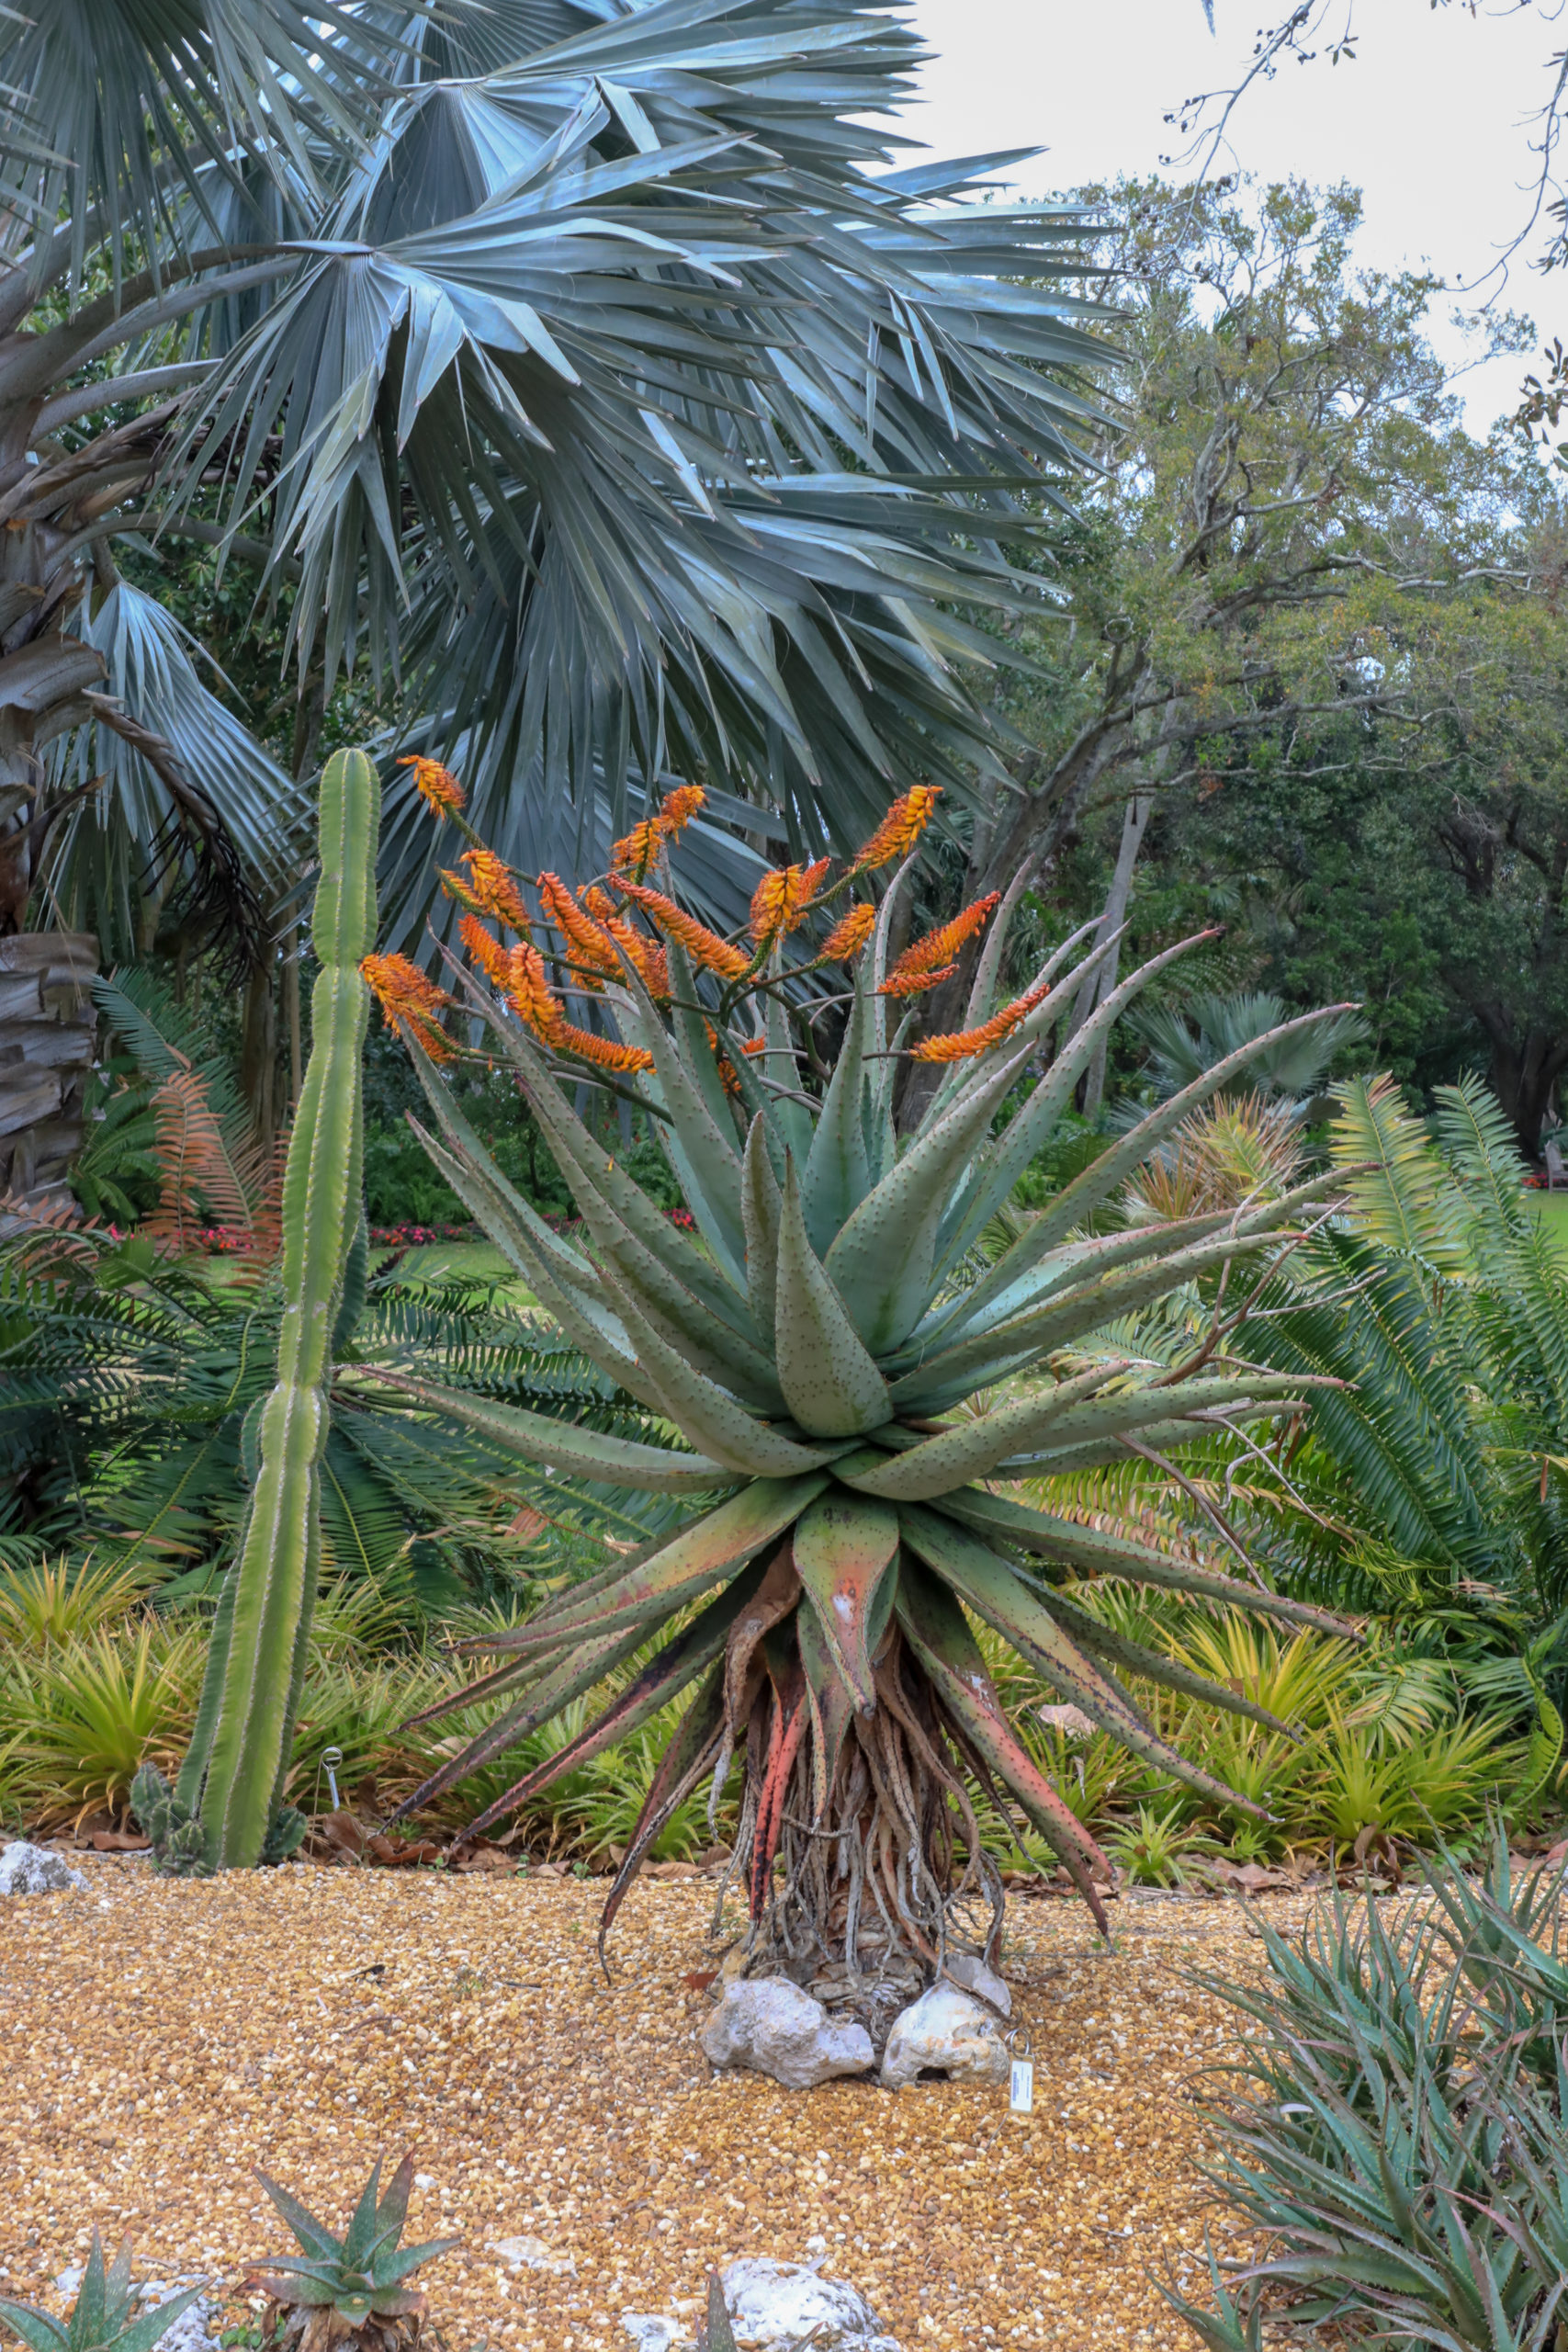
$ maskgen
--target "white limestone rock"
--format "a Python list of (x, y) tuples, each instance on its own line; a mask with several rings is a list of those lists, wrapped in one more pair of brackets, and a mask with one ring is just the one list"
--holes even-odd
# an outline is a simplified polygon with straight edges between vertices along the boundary
[(28, 1894), (70, 1888), (84, 1889), (89, 1884), (85, 1875), (72, 1867), (62, 1856), (21, 1839), (7, 1843), (0, 1852), (0, 1894)]
[(703, 2050), (716, 2068), (744, 2067), (767, 2075), (788, 2088), (808, 2088), (837, 2076), (863, 2074), (874, 2064), (874, 2051), (868, 2033), (859, 2022), (833, 2023), (823, 2005), (785, 1979), (732, 1983), (701, 2032)]
[(883, 2331), (879, 2320), (857, 2290), (847, 2283), (824, 2278), (811, 2267), (779, 2262), (766, 2257), (742, 2257), (725, 2266), (719, 2274), (733, 2332), (741, 2352), (789, 2352), (809, 2344), (812, 2352), (900, 2352), (896, 2339)]
[(642, 2313), (627, 2310), (620, 2313), (620, 2325), (631, 2337), (637, 2352), (671, 2352), (671, 2347), (690, 2340), (682, 2322), (669, 2315)]
[(995, 2015), (972, 1996), (945, 1981), (937, 1984), (897, 2017), (886, 2046), (880, 2078), (885, 2087), (896, 2090), (914, 2082), (924, 2070), (936, 2070), (954, 2080), (1004, 2082), (1010, 2077), (1010, 2059)]
[(1004, 1981), (981, 1960), (976, 1956), (960, 1952), (947, 1955), (944, 1973), (956, 1984), (1010, 2018), (1012, 2008), (1010, 1991)]

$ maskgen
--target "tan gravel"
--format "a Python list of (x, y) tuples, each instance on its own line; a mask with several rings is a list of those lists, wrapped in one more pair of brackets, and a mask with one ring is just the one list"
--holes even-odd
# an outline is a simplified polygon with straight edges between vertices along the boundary
[[(626, 2352), (623, 2309), (694, 2314), (706, 2267), (743, 2251), (808, 2259), (855, 2283), (907, 2346), (1191, 2346), (1148, 2282), (1147, 2268), (1201, 2252), (1206, 2222), (1228, 2252), (1244, 2243), (1199, 2182), (1200, 2135), (1182, 2087), (1224, 2038), (1224, 2018), (1181, 1982), (1193, 1965), (1247, 1971), (1258, 1960), (1239, 1904), (1129, 1898), (1115, 1906), (1116, 1949), (1108, 1956), (1076, 1903), (1014, 1899), (1003, 1966), (1036, 2057), (1036, 2114), (1011, 2121), (1004, 2092), (921, 2085), (895, 2097), (859, 2082), (792, 2095), (755, 2076), (713, 2077), (694, 2039), (708, 2006), (682, 1978), (711, 1964), (706, 1885), (644, 1883), (628, 1900), (610, 1945), (615, 1982), (606, 1988), (592, 1947), (602, 1885), (302, 1867), (203, 1883), (155, 1881), (141, 1861), (89, 1859), (90, 1890), (0, 1901), (0, 1981), (6, 2060), (0, 2079), (0, 2289), (60, 2303), (51, 2282), (83, 2253), (91, 2227), (137, 2239), (140, 2272), (214, 2269), (237, 2297), (248, 2260), (290, 2243), (253, 2177), (258, 2165), (325, 2216), (341, 2222), (376, 2153), (414, 2149), (420, 2175), (410, 2236), (460, 2233), (464, 2245), (421, 2274), (448, 2352)], [(534, 2235), (576, 2271), (510, 2271), (494, 2242)], [(1269, 1897), (1270, 1917), (1295, 1921), (1302, 1899)]]

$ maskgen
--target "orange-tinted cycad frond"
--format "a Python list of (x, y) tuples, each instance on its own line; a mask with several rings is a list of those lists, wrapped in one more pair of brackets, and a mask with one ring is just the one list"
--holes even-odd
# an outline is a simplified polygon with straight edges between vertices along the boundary
[(481, 846), (464, 851), (461, 861), (469, 868), (469, 890), (479, 910), (520, 934), (527, 936), (530, 930), (529, 918), (511, 870), (496, 854)]
[(385, 1021), (389, 1026), (407, 1026), (434, 1061), (450, 1058), (454, 1048), (440, 1024), (440, 1013), (451, 1008), (453, 1001), (408, 958), (397, 954), (368, 956), (361, 960), (360, 972), (378, 1001)]
[(917, 843), (930, 820), (942, 786), (916, 786), (894, 802), (881, 822), (847, 869), (851, 876), (872, 871), (907, 854)]
[(882, 993), (897, 996), (918, 993), (949, 976), (964, 945), (982, 928), (999, 901), (1000, 894), (993, 892), (963, 910), (959, 915), (910, 944), (894, 965), (883, 987)]
[(1048, 983), (1041, 983), (1000, 1010), (986, 1023), (967, 1031), (940, 1035), (924, 1040), (909, 1049), (912, 1058), (931, 1063), (951, 1063), (972, 1058), (1002, 1043), (1048, 993)]
[(849, 963), (861, 954), (870, 938), (875, 924), (877, 910), (869, 903), (859, 903), (850, 907), (835, 925), (819, 951), (819, 960)]
[(682, 947), (693, 962), (711, 970), (724, 979), (733, 981), (748, 977), (752, 963), (743, 951), (727, 942), (691, 917), (666, 896), (646, 886), (616, 876), (616, 887), (644, 910), (665, 934)]
[(772, 870), (759, 881), (750, 902), (749, 925), (751, 937), (761, 945), (795, 930), (812, 903), (829, 870), (830, 861), (824, 858), (807, 865), (794, 865)]
[(440, 819), (457, 814), (464, 808), (466, 796), (458, 780), (439, 762), (423, 756), (411, 755), (400, 759), (398, 764), (412, 768), (414, 784), (421, 796)]

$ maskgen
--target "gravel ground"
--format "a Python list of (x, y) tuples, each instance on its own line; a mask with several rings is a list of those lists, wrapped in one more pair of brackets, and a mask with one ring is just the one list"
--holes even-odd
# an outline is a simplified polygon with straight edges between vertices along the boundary
[[(808, 2260), (857, 2285), (905, 2345), (1191, 2347), (1145, 2273), (1201, 2254), (1206, 2222), (1227, 2252), (1244, 2244), (1197, 2179), (1201, 2140), (1181, 2089), (1226, 2034), (1222, 2017), (1182, 1981), (1192, 1966), (1249, 1971), (1258, 1952), (1236, 1903), (1123, 1898), (1110, 1956), (1074, 1902), (1014, 1899), (1003, 1966), (1036, 2058), (1036, 2113), (1010, 2120), (1004, 2091), (920, 2085), (895, 2097), (853, 2081), (792, 2095), (756, 2076), (713, 2077), (694, 2039), (709, 2005), (682, 1980), (713, 1963), (705, 1938), (712, 1890), (699, 1883), (642, 1883), (616, 1922), (606, 1988), (592, 1949), (601, 1889), (591, 1883), (305, 1868), (201, 1883), (155, 1881), (140, 1860), (85, 1858), (91, 1888), (0, 1903), (0, 2290), (60, 2303), (51, 2282), (84, 2253), (91, 2228), (137, 2240), (140, 2271), (214, 2273), (240, 2318), (245, 2264), (290, 2242), (253, 2177), (258, 2165), (327, 2218), (341, 2222), (376, 2153), (416, 2152), (411, 2239), (460, 2233), (464, 2245), (420, 2274), (448, 2352), (627, 2352), (622, 2310), (694, 2314), (706, 2266), (744, 2251)], [(512, 2267), (497, 2241), (540, 2240), (557, 2268)], [(1280, 1925), (1300, 1918), (1303, 1898), (1264, 1898)]]

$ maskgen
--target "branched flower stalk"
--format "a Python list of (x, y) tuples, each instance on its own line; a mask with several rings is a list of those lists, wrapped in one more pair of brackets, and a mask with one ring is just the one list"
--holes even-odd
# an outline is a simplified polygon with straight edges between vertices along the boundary
[[(1178, 1446), (1229, 1417), (1297, 1414), (1306, 1384), (1240, 1362), (1233, 1333), (1189, 1376), (1074, 1348), (1103, 1325), (1288, 1238), (1334, 1177), (1297, 1186), (1280, 1200), (1089, 1238), (1085, 1221), (1187, 1117), (1270, 1040), (1226, 1058), (1107, 1149), (976, 1280), (976, 1243), (1059, 1120), (1108, 1027), (1178, 948), (1122, 981), (1042, 1070), (1053, 1032), (1096, 959), (1058, 949), (1017, 999), (998, 1007), (1004, 933), (987, 930), (963, 1028), (919, 1049), (946, 1067), (917, 1131), (896, 1140), (888, 1004), (948, 968), (994, 910), (982, 901), (889, 962), (890, 919), (934, 796), (908, 793), (835, 883), (820, 868), (782, 868), (759, 888), (745, 934), (719, 940), (678, 906), (670, 854), (700, 797), (691, 786), (622, 844), (606, 882), (574, 898), (545, 876), (528, 936), (499, 921), (453, 974), (508, 1059), (582, 1215), (581, 1246), (554, 1232), (507, 1183), (471, 1131), (432, 1053), (418, 1002), (382, 989), (434, 1105), (437, 1134), (415, 1127), (434, 1162), (572, 1341), (679, 1435), (669, 1447), (629, 1443), (422, 1384), (405, 1393), (538, 1465), (700, 1502), (680, 1531), (556, 1597), (516, 1631), (458, 1646), (498, 1659), (460, 1698), (507, 1702), (400, 1809), (412, 1813), (551, 1719), (655, 1639), (662, 1645), (592, 1723), (485, 1810), (474, 1835), (691, 1691), (605, 1905), (604, 1930), (671, 1813), (705, 1782), (715, 1807), (738, 1760), (745, 1778), (731, 1878), (744, 1886), (751, 1926), (745, 1964), (818, 1985), (876, 2022), (958, 1950), (995, 1951), (1002, 1890), (981, 1838), (980, 1806), (1035, 1828), (1100, 1919), (1105, 1859), (1018, 1740), (985, 1668), (972, 1620), (998, 1632), (1058, 1692), (1148, 1762), (1242, 1812), (1257, 1810), (1164, 1740), (1125, 1688), (1130, 1674), (1286, 1729), (1248, 1702), (1110, 1630), (1066, 1587), (1097, 1575), (1172, 1588), (1296, 1623), (1337, 1621), (1188, 1559), (1024, 1504), (1010, 1484)], [(568, 1102), (563, 1079), (622, 1091), (648, 1114), (692, 1212), (696, 1238), (674, 1231)], [(853, 981), (837, 1057), (825, 1066), (779, 981), (787, 938), (822, 924), (800, 966), (849, 962)], [(604, 1035), (570, 1023), (552, 973), (608, 1026)], [(864, 876), (903, 859), (878, 902)], [(1024, 1101), (999, 1134), (995, 1114), (1026, 1083)], [(985, 1411), (952, 1414), (1008, 1383)]]

